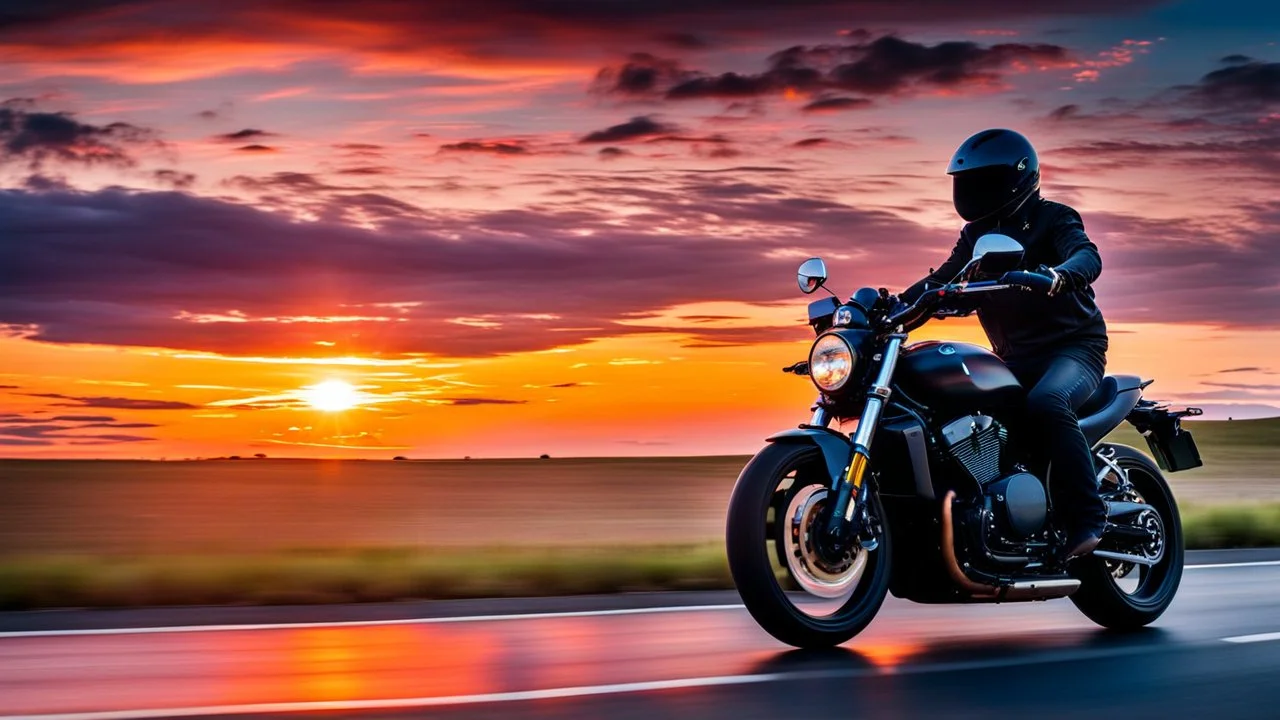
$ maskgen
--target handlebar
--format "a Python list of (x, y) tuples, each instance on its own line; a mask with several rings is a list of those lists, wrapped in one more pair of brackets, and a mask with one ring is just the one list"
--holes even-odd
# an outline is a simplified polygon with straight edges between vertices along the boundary
[(890, 328), (900, 326), (912, 329), (922, 324), (922, 320), (932, 315), (934, 308), (946, 298), (976, 293), (999, 291), (1009, 289), (1031, 290), (1048, 293), (1053, 284), (1053, 279), (1049, 276), (1027, 271), (1014, 271), (1005, 274), (998, 280), (953, 283), (925, 291), (914, 303), (891, 314), (885, 318), (884, 325)]

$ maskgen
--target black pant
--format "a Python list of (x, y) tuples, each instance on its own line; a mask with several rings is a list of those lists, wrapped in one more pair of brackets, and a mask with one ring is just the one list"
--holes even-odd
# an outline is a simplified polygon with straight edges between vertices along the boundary
[(1101, 527), (1105, 520), (1105, 507), (1098, 494), (1091, 448), (1079, 427), (1076, 410), (1084, 404), (1100, 384), (1105, 368), (1105, 350), (1088, 344), (1057, 349), (1038, 358), (1010, 360), (1008, 364), (1023, 386), (1028, 388), (1026, 419), (1030, 438), (1042, 459), (1052, 463), (1049, 488), (1059, 526), (1070, 532), (1089, 526)]

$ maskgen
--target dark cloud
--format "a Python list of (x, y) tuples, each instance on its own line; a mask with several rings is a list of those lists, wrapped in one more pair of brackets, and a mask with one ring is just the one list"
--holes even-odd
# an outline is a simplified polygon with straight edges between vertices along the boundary
[(704, 155), (709, 158), (714, 159), (731, 159), (743, 156), (743, 151), (730, 147), (714, 147), (708, 151), (704, 151), (695, 146), (695, 155)]
[(584, 143), (613, 143), (622, 142), (665, 135), (679, 131), (675, 126), (656, 121), (650, 116), (638, 116), (625, 123), (618, 124), (602, 130), (592, 132), (581, 138), (579, 142)]
[(273, 153), (279, 151), (275, 147), (258, 144), (251, 144), (236, 148), (236, 152), (257, 153)]
[(1210, 72), (1202, 77), (1199, 82), (1188, 90), (1187, 97), (1193, 101), (1218, 112), (1226, 109), (1248, 111), (1280, 105), (1280, 63), (1268, 63), (1249, 60)]
[(61, 190), (72, 189), (65, 177), (59, 176), (51, 177), (47, 175), (37, 173), (27, 177), (22, 184), (26, 189), (39, 191), (54, 190)]
[(809, 113), (836, 112), (870, 108), (873, 103), (869, 99), (848, 97), (829, 97), (812, 101), (803, 106), (802, 111)]
[(1230, 368), (1217, 371), (1220, 374), (1255, 372), (1266, 372), (1263, 368), (1252, 366), (1242, 367)]
[(93, 165), (131, 166), (137, 163), (129, 151), (130, 147), (155, 143), (154, 133), (150, 130), (126, 123), (117, 122), (99, 126), (80, 122), (69, 112), (38, 112), (22, 109), (27, 103), (6, 103), (0, 107), (0, 156), (5, 160), (23, 161), (33, 168), (38, 168), (48, 161)]
[(526, 400), (518, 400), (487, 398), (464, 397), (462, 398), (440, 398), (439, 400), (450, 405), (457, 406), (503, 405), (508, 405), (527, 404)]
[(205, 110), (201, 111), (196, 114), (200, 119), (210, 121), (220, 119), (221, 115), (219, 111), (210, 109), (212, 110)]
[[(954, 93), (971, 87), (980, 89), (1000, 86), (1006, 73), (1029, 68), (1069, 67), (1075, 62), (1064, 47), (1050, 44), (1005, 43), (985, 46), (969, 41), (952, 41), (929, 45), (887, 35), (868, 41), (851, 35), (856, 44), (791, 47), (769, 56), (765, 72), (708, 74), (683, 68), (678, 62), (645, 54), (635, 55), (623, 66), (601, 70), (596, 85), (621, 96), (664, 97), (669, 100), (716, 99), (742, 99), (787, 93), (813, 95), (834, 91), (853, 92), (863, 95), (895, 95), (943, 90)], [(867, 106), (866, 98), (817, 98), (805, 107), (808, 111), (844, 110)]]
[(342, 175), (365, 176), (378, 176), (395, 174), (395, 169), (384, 166), (358, 166), (338, 170), (337, 174)]
[(1048, 114), (1048, 119), (1055, 121), (1063, 121), (1078, 117), (1081, 113), (1081, 107), (1076, 104), (1068, 104), (1057, 107)]
[(385, 146), (377, 144), (367, 143), (340, 143), (332, 146), (336, 149), (344, 151), (351, 157), (372, 158), (381, 158), (385, 157)]
[(630, 152), (622, 148), (611, 146), (610, 146), (599, 149), (598, 155), (601, 160), (612, 160), (632, 154)]
[(72, 396), (56, 393), (29, 393), (31, 397), (63, 400), (67, 402), (52, 403), (51, 407), (82, 407), (137, 410), (178, 410), (199, 409), (199, 407), (185, 402), (111, 397), (96, 397)]
[(517, 140), (495, 140), (491, 141), (466, 141), (441, 145), (438, 151), (446, 153), (454, 152), (477, 153), (506, 156), (531, 154), (531, 150), (525, 142)]
[(792, 143), (792, 147), (803, 148), (815, 147), (830, 144), (831, 142), (829, 139), (820, 137), (812, 137), (808, 138), (805, 138)]
[(252, 128), (247, 128), (234, 132), (217, 135), (214, 139), (221, 142), (243, 142), (276, 136), (276, 133), (266, 131)]
[[(474, 0), (464, 3), (407, 3), (400, 0), (366, 0), (356, 3), (334, 0), (276, 0), (268, 4), (233, 0), (219, 3), (214, 13), (200, 0), (170, 0), (161, 4), (146, 0), (65, 0), (57, 2), (8, 3), (0, 21), (0, 32), (20, 33), (28, 43), (50, 46), (84, 46), (87, 38), (101, 39), (104, 25), (123, 48), (144, 54), (159, 41), (182, 50), (188, 37), (210, 37), (253, 40), (291, 39), (318, 47), (420, 56), (424, 37), (467, 58), (560, 56), (647, 37), (689, 49), (710, 31), (717, 37), (744, 39), (815, 32), (827, 33), (852, 19), (866, 26), (894, 26), (908, 23), (994, 20), (1010, 22), (1028, 17), (1133, 14), (1160, 1), (1075, 0), (1069, 3), (1036, 3), (1023, 0), (977, 0), (960, 4), (950, 0), (917, 0), (909, 3), (878, 0), (797, 0), (781, 3), (770, 0), (650, 0), (646, 2), (575, 0), (532, 2), (525, 0)], [(380, 32), (361, 32), (374, 25)]]
[(678, 82), (687, 75), (677, 60), (659, 58), (649, 53), (634, 53), (623, 65), (616, 67), (607, 67), (600, 70), (595, 81), (595, 88), (598, 92), (613, 93), (623, 95), (649, 95)]
[(1157, 220), (1094, 211), (1085, 218), (1087, 232), (1100, 240), (1106, 267), (1096, 287), (1109, 319), (1127, 322), (1176, 322), (1273, 328), (1277, 325), (1274, 309), (1280, 306), (1280, 286), (1273, 280), (1280, 272), (1280, 259), (1273, 249), (1280, 245), (1280, 201), (1258, 205), (1242, 216), (1195, 219)]
[[(888, 213), (858, 209), (833, 201), (793, 196), (783, 168), (747, 167), (689, 174), (673, 188), (670, 178), (583, 176), (577, 197), (556, 207), (473, 211), (417, 206), (382, 195), (330, 188), (309, 176), (285, 173), (240, 187), (277, 197), (284, 207), (305, 208), (317, 219), (295, 223), (287, 213), (173, 192), (0, 191), (0, 226), (6, 227), (5, 262), (0, 263), (0, 323), (30, 329), (23, 334), (36, 341), (160, 347), (241, 355), (317, 352), (316, 341), (335, 343), (331, 352), (376, 356), (409, 353), (473, 356), (544, 349), (642, 330), (618, 322), (635, 313), (687, 303), (723, 300), (770, 301), (791, 297), (792, 247), (814, 254), (848, 252), (850, 236), (869, 238), (862, 250), (874, 253), (878, 238), (891, 238), (898, 265), (858, 264), (866, 282), (908, 281), (925, 262), (911, 259), (910, 248), (939, 251), (934, 234)], [(57, 398), (83, 406), (138, 407), (131, 402)], [(555, 319), (533, 322), (509, 319), (513, 308)], [(749, 184), (733, 182), (749, 172), (760, 180)], [(711, 182), (727, 171), (729, 182)], [(703, 267), (718, 268), (710, 279)]]
[(714, 134), (705, 136), (673, 135), (662, 135), (644, 141), (649, 144), (670, 143), (711, 144), (727, 144), (732, 141), (726, 136), (721, 134)]
[(679, 317), (682, 320), (701, 323), (730, 321), (741, 320), (746, 319), (740, 316), (722, 315), (687, 315)]
[(676, 49), (685, 50), (700, 50), (709, 48), (712, 45), (706, 39), (696, 34), (675, 32), (676, 33), (666, 33), (659, 35), (656, 39), (663, 44)]
[(554, 384), (549, 387), (553, 388), (560, 389), (581, 387), (583, 384), (576, 382), (568, 382), (564, 383)]
[[(719, 99), (732, 99), (747, 98), (780, 92), (787, 87), (782, 81), (771, 74), (745, 75), (733, 72), (729, 72), (714, 76), (694, 77), (671, 87), (666, 93), (666, 98), (675, 100), (714, 98)], [(806, 87), (817, 87), (816, 82), (819, 78), (815, 72), (813, 82), (808, 83)]]
[(1203, 384), (1209, 386), (1258, 392), (1280, 392), (1280, 384), (1248, 383), (1203, 382)]
[(1054, 156), (1079, 160), (1081, 166), (1102, 169), (1147, 166), (1157, 163), (1203, 172), (1211, 168), (1221, 176), (1244, 170), (1272, 175), (1280, 172), (1280, 134), (1267, 132), (1264, 126), (1257, 136), (1228, 136), (1199, 140), (1172, 141), (1132, 140), (1113, 140), (1093, 142), (1053, 149)]
[(0, 390), (20, 389), (20, 386), (12, 385), (0, 385)]
[(108, 429), (139, 429), (160, 427), (151, 423), (116, 423), (112, 417), (102, 416), (59, 416), (48, 418), (7, 413), (0, 415), (0, 445), (38, 447), (64, 444), (87, 445), (93, 444), (100, 445), (152, 441), (150, 437), (112, 433), (83, 433), (87, 430)]
[(985, 47), (969, 41), (950, 41), (931, 46), (912, 42), (893, 36), (884, 36), (864, 46), (854, 46), (857, 60), (837, 66), (831, 73), (833, 84), (839, 88), (869, 94), (895, 94), (914, 88), (929, 88), (956, 89), (971, 85), (988, 86), (999, 84), (1003, 77), (1003, 72), (1017, 65), (1032, 66), (1065, 66), (1072, 61), (1065, 47), (1049, 44), (1004, 43)]
[(179, 171), (171, 169), (160, 169), (152, 172), (152, 177), (158, 182), (174, 189), (186, 189), (192, 186), (196, 180), (196, 176), (192, 173)]
[(0, 30), (25, 29), (80, 19), (119, 7), (134, 4), (132, 0), (64, 0), (57, 3), (31, 3), (19, 2), (5, 3), (0, 14)]
[(1254, 58), (1239, 54), (1232, 54), (1222, 58), (1220, 62), (1229, 65), (1235, 65), (1246, 64), (1254, 61)]

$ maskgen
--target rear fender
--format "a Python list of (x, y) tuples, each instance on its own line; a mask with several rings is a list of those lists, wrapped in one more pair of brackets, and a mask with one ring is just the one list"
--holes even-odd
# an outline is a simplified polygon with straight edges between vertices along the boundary
[(852, 444), (848, 437), (834, 430), (813, 426), (807, 426), (777, 433), (767, 438), (767, 442), (785, 444), (809, 444), (817, 447), (821, 453), (831, 482), (830, 487), (835, 488), (842, 482), (852, 455)]
[(1102, 443), (1095, 447), (1095, 453), (1100, 452), (1117, 460), (1121, 458), (1127, 458), (1141, 463), (1149, 473), (1163, 481), (1164, 477), (1156, 462), (1147, 454), (1131, 446), (1114, 443)]

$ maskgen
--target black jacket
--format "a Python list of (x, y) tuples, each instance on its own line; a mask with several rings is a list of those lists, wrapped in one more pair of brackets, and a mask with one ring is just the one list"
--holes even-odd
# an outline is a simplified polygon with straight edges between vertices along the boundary
[(1101, 352), (1107, 349), (1106, 326), (1091, 285), (1100, 276), (1102, 265), (1097, 248), (1087, 237), (1079, 214), (1073, 208), (1035, 196), (1014, 216), (995, 222), (970, 223), (963, 228), (960, 237), (946, 262), (903, 294), (906, 302), (913, 302), (925, 289), (926, 283), (949, 283), (971, 258), (976, 239), (987, 232), (998, 232), (1011, 236), (1025, 247), (1021, 269), (1034, 270), (1042, 264), (1055, 268), (1064, 278), (1064, 289), (1054, 297), (1032, 292), (1007, 291), (976, 296), (975, 305), (980, 321), (996, 353), (1007, 361), (1040, 357), (1068, 346), (1086, 346)]

